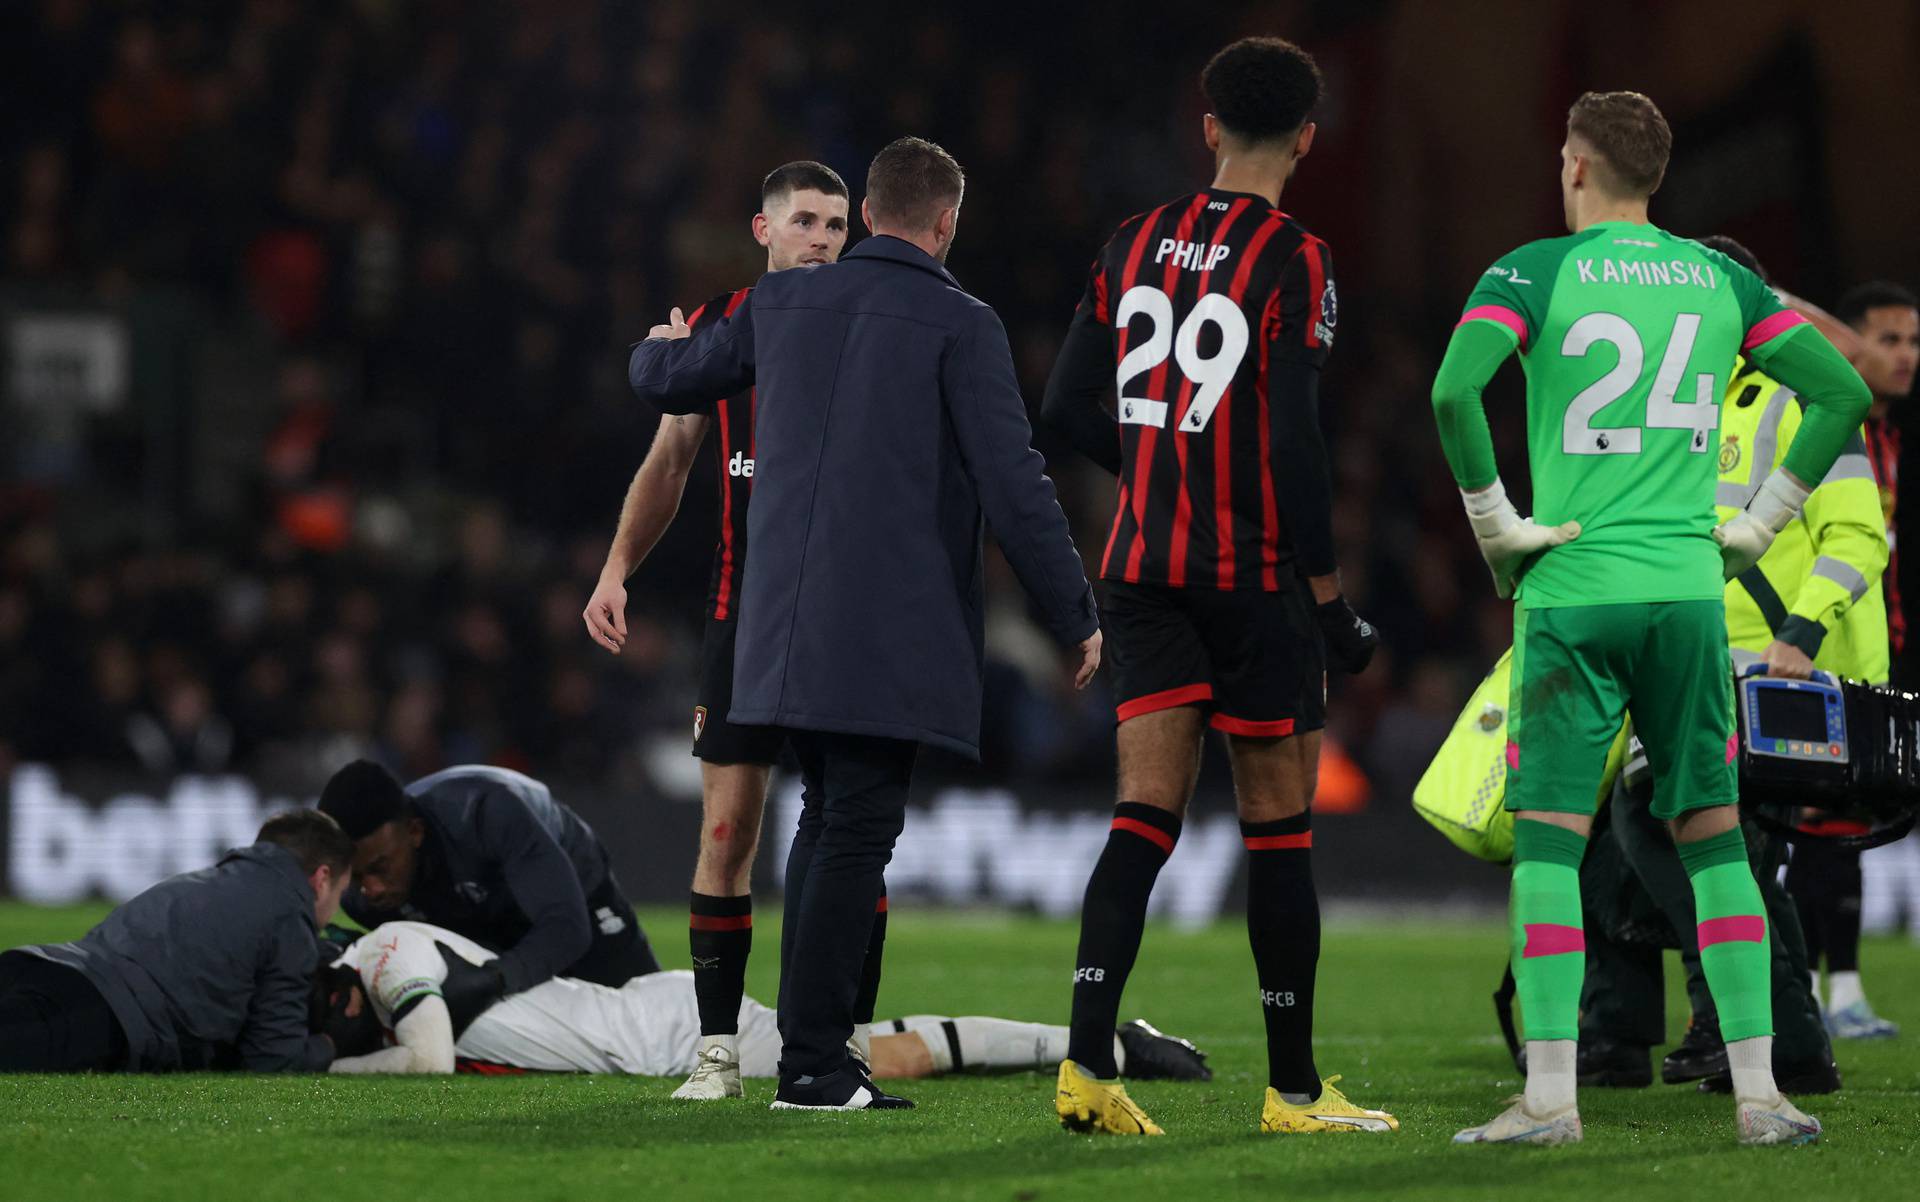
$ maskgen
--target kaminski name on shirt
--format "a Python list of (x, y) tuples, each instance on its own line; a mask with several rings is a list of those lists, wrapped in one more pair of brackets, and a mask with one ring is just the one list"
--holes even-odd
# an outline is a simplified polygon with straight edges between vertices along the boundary
[(1718, 288), (1718, 276), (1710, 265), (1676, 259), (1669, 261), (1644, 261), (1603, 259), (1575, 259), (1579, 283), (1607, 283), (1649, 286), (1692, 286), (1712, 290)]

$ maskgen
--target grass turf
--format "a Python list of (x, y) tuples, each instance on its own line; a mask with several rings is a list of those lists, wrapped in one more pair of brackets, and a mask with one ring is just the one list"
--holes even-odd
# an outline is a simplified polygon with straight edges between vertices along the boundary
[[(491, 1199), (902, 1197), (1028, 1199), (1171, 1197), (1435, 1198), (1814, 1197), (1826, 1202), (1907, 1195), (1920, 1168), (1920, 949), (1901, 941), (1870, 941), (1864, 956), (1875, 1003), (1912, 1032), (1905, 1041), (1842, 1046), (1846, 1092), (1808, 1105), (1829, 1128), (1819, 1148), (1743, 1150), (1733, 1144), (1732, 1102), (1684, 1088), (1582, 1092), (1587, 1142), (1559, 1150), (1450, 1147), (1454, 1130), (1490, 1117), (1517, 1086), (1487, 1000), (1501, 968), (1502, 932), (1493, 922), (1330, 923), (1322, 961), (1317, 1015), (1320, 1066), (1362, 1103), (1395, 1111), (1404, 1128), (1394, 1136), (1268, 1137), (1254, 1131), (1264, 1074), (1263, 1043), (1244, 931), (1232, 924), (1194, 933), (1151, 929), (1125, 1007), (1207, 1048), (1218, 1076), (1208, 1084), (1141, 1083), (1130, 1092), (1171, 1134), (1152, 1140), (1071, 1136), (1053, 1122), (1050, 1074), (906, 1082), (916, 1112), (860, 1115), (771, 1114), (769, 1082), (750, 1083), (747, 1101), (700, 1105), (671, 1102), (669, 1080), (548, 1076), (514, 1078), (0, 1077), (0, 1197), (21, 1200), (372, 1197)], [(1064, 1022), (1075, 930), (1067, 924), (998, 916), (944, 915), (899, 908), (891, 921), (882, 1013), (979, 1013)], [(0, 946), (75, 937), (99, 910), (37, 910), (0, 904)], [(749, 990), (772, 996), (778, 914), (761, 914)], [(669, 966), (685, 964), (682, 914), (645, 915)], [(1677, 990), (1669, 996), (1676, 1039), (1685, 1018)]]

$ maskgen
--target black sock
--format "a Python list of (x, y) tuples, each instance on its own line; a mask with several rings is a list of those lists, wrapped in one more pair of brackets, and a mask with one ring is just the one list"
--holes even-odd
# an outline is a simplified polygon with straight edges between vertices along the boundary
[(744, 992), (744, 978), (752, 940), (752, 896), (720, 897), (695, 892), (691, 894), (689, 942), (693, 965), (695, 990), (702, 1035), (737, 1034), (739, 1013)]
[(1859, 972), (1859, 953), (1862, 923), (1863, 881), (1860, 850), (1837, 849), (1832, 880), (1826, 949), (1828, 972)]
[(861, 980), (855, 997), (852, 1016), (856, 1025), (869, 1024), (873, 1021), (882, 971), (883, 951), (887, 928), (888, 900), (883, 881), (881, 895), (877, 901), (866, 958), (863, 964)]
[(1320, 944), (1320, 913), (1312, 874), (1310, 813), (1264, 823), (1240, 823), (1249, 856), (1247, 929), (1255, 962), (1267, 1036), (1270, 1086), (1284, 1093), (1318, 1098), (1322, 1086), (1313, 1057), (1312, 1028), (1315, 977)]
[(1140, 945), (1148, 902), (1157, 875), (1172, 851), (1180, 832), (1181, 819), (1163, 809), (1125, 801), (1116, 806), (1109, 837), (1086, 887), (1075, 972), (1068, 1057), (1097, 1077), (1116, 1077), (1113, 1043), (1120, 999)]

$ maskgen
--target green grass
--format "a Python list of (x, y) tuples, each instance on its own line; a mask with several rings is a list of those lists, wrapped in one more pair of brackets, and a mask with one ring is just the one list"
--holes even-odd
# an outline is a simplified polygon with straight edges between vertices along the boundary
[[(532, 1200), (851, 1197), (1035, 1199), (1176, 1197), (1371, 1198), (1816, 1198), (1822, 1202), (1906, 1196), (1920, 1170), (1920, 949), (1899, 941), (1871, 941), (1865, 954), (1875, 1003), (1912, 1032), (1906, 1041), (1842, 1048), (1848, 1090), (1810, 1106), (1830, 1132), (1819, 1148), (1747, 1150), (1734, 1146), (1731, 1102), (1682, 1089), (1583, 1092), (1587, 1142), (1563, 1150), (1452, 1148), (1454, 1130), (1489, 1117), (1518, 1083), (1499, 1042), (1488, 999), (1503, 956), (1501, 928), (1488, 922), (1329, 924), (1321, 970), (1319, 1061), (1360, 1102), (1392, 1109), (1404, 1124), (1397, 1136), (1263, 1137), (1254, 1131), (1265, 1063), (1244, 932), (1234, 924), (1190, 934), (1151, 930), (1125, 1006), (1209, 1049), (1218, 1075), (1210, 1084), (1143, 1083), (1131, 1092), (1171, 1134), (1155, 1141), (1068, 1136), (1052, 1121), (1050, 1076), (1031, 1074), (909, 1082), (915, 1112), (842, 1116), (769, 1113), (770, 1084), (753, 1082), (746, 1102), (694, 1106), (672, 1103), (665, 1080), (569, 1077), (373, 1079), (188, 1076), (0, 1079), (0, 1198), (30, 1200), (428, 1198)], [(937, 915), (901, 906), (892, 916), (883, 1012), (990, 1013), (1064, 1022), (1075, 933), (1070, 925), (997, 916)], [(0, 907), (0, 946), (76, 936), (98, 912)], [(777, 915), (762, 915), (750, 990), (771, 997)], [(646, 915), (662, 952), (683, 964), (680, 914)], [(1683, 1012), (1671, 998), (1676, 1038)]]

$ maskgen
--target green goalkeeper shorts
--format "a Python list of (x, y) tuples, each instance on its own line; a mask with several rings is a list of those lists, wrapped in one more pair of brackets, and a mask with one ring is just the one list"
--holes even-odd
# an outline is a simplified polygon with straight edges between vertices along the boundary
[(1656, 786), (1652, 812), (1664, 821), (1687, 811), (1737, 802), (1732, 681), (1723, 603), (1719, 599), (1531, 609), (1517, 608), (1509, 720), (1507, 809), (1592, 814), (1608, 753), (1627, 715), (1646, 750)]

